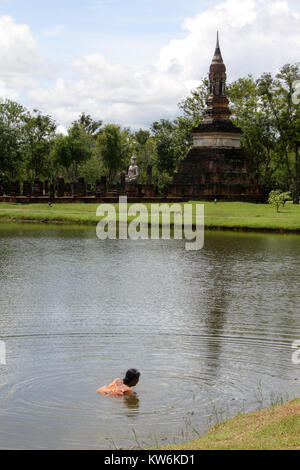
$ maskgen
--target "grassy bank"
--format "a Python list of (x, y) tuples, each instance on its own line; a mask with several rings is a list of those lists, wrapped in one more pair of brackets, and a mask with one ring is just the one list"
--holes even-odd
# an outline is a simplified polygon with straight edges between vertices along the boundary
[(181, 445), (172, 445), (162, 449), (173, 450), (293, 450), (300, 449), (300, 399), (297, 399), (283, 405), (247, 414), (241, 414), (224, 422), (218, 424), (211, 429), (208, 434), (193, 442)]
[[(233, 202), (226, 203), (204, 203), (205, 207), (205, 225), (207, 229), (257, 230), (278, 231), (300, 232), (300, 207), (292, 204), (287, 204), (277, 215), (275, 207), (265, 204), (256, 204)], [(37, 222), (94, 225), (100, 220), (96, 215), (96, 210), (99, 204), (58, 204), (50, 207), (46, 204), (39, 204), (23, 205), (0, 203), (0, 222)], [(150, 209), (151, 204), (145, 204)]]

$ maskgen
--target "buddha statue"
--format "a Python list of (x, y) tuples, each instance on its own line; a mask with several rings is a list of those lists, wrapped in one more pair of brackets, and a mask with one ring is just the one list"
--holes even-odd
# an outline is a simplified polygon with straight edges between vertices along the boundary
[(137, 183), (138, 178), (139, 174), (139, 168), (136, 163), (136, 156), (133, 155), (131, 159), (131, 163), (129, 167), (127, 176), (126, 177), (126, 183)]

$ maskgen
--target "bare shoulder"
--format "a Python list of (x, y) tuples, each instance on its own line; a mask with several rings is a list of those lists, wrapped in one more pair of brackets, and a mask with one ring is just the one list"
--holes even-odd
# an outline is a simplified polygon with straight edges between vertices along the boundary
[(122, 379), (118, 378), (111, 384), (116, 386), (119, 387), (125, 386), (124, 385), (124, 383)]
[(135, 395), (131, 388), (126, 385), (125, 385), (123, 380), (119, 378), (116, 378), (112, 383), (97, 390), (97, 393), (101, 395), (120, 395), (118, 396), (125, 395)]
[(124, 385), (123, 380), (118, 378), (108, 385), (102, 387), (97, 390), (97, 393), (101, 395), (108, 395), (115, 394), (120, 390), (121, 390)]
[(108, 388), (109, 387), (105, 386), (103, 387), (102, 387), (97, 390), (97, 394), (103, 395), (107, 395), (109, 393)]

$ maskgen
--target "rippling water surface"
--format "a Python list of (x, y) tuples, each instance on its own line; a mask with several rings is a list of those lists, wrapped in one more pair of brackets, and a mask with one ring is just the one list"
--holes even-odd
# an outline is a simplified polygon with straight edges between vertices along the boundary
[[(92, 229), (66, 227), (14, 226), (0, 225), (0, 340), (5, 341), (7, 350), (7, 366), (0, 366), (0, 448), (27, 449), (38, 448), (64, 449), (126, 448), (136, 445), (134, 433), (142, 445), (177, 441), (194, 437), (192, 427), (203, 433), (215, 420), (268, 405), (275, 398), (300, 396), (300, 367), (292, 364), (292, 341), (300, 339), (300, 238), (296, 236), (253, 234), (206, 233), (205, 249), (198, 252), (186, 252), (182, 241), (99, 241)], [(97, 388), (124, 374), (129, 367), (140, 368), (142, 375), (135, 399), (105, 398), (96, 395)]]

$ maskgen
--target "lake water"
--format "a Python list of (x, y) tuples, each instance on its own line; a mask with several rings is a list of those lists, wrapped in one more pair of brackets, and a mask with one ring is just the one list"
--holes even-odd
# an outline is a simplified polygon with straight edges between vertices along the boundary
[[(300, 396), (300, 367), (292, 363), (292, 342), (300, 339), (300, 236), (207, 232), (204, 249), (198, 252), (186, 252), (183, 241), (98, 241), (93, 229), (88, 228), (0, 225), (0, 339), (6, 343), (7, 366), (0, 366), (0, 449), (107, 449), (136, 447), (135, 433), (140, 444), (146, 446), (195, 438), (192, 428), (203, 434), (216, 420), (232, 416), (241, 411), (251, 411), (278, 399)], [(129, 367), (139, 368), (143, 374), (134, 399), (100, 397), (95, 393), (97, 388), (124, 374)]]

